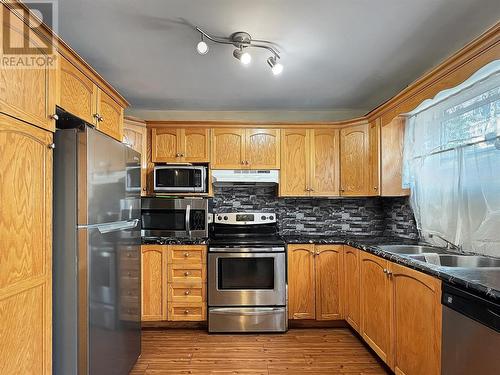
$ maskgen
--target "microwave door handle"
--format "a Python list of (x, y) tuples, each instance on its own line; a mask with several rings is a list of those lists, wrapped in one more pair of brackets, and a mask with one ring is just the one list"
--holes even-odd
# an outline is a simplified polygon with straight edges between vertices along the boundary
[(191, 237), (190, 221), (191, 205), (187, 203), (186, 207), (185, 224), (186, 228), (186, 232), (189, 238), (190, 237)]

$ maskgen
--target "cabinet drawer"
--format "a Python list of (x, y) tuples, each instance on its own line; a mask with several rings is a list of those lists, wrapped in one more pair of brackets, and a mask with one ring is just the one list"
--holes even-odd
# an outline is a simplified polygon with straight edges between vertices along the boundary
[(206, 269), (205, 265), (199, 264), (168, 264), (168, 282), (171, 283), (183, 282), (198, 283), (202, 283), (206, 281)]
[(203, 302), (199, 303), (186, 303), (173, 302), (168, 305), (168, 316), (170, 321), (201, 321), (206, 320), (206, 303)]
[(206, 283), (199, 284), (183, 283), (169, 283), (168, 286), (168, 302), (202, 302), (206, 301)]
[(202, 245), (174, 245), (169, 248), (168, 253), (168, 264), (202, 264), (206, 263), (206, 246)]

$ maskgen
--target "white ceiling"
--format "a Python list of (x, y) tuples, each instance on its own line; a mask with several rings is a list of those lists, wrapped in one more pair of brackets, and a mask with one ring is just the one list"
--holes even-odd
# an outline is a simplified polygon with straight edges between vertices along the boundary
[[(500, 17), (500, 2), (496, 0), (271, 0), (144, 0), (59, 0), (59, 35), (130, 101), (133, 109), (233, 111), (274, 110), (297, 110), (320, 111), (341, 109), (366, 111), (385, 101), (404, 87), (498, 21)], [(199, 36), (190, 25), (198, 25), (214, 35), (225, 36), (241, 30), (249, 32), (254, 38), (274, 41), (279, 45), (285, 70), (281, 76), (273, 76), (265, 62), (268, 55), (264, 50), (252, 50), (253, 60), (246, 68), (232, 57), (232, 46), (210, 44), (208, 55), (200, 56), (195, 51)]]

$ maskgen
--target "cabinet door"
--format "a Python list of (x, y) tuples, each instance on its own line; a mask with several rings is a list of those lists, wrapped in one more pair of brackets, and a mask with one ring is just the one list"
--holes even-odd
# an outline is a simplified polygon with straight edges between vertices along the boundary
[(189, 162), (209, 162), (209, 129), (199, 128), (201, 129), (191, 128), (187, 128), (185, 129), (181, 129), (181, 135), (180, 139), (181, 145), (180, 149), (181, 157), (182, 161)]
[[(55, 122), (51, 117), (55, 112), (55, 92), (56, 62), (54, 56), (45, 54), (42, 48), (46, 48), (46, 42), (31, 31), (27, 36), (24, 31), (25, 23), (16, 15), (7, 9), (5, 5), (0, 4), (0, 18), (2, 18), (2, 28), (0, 34), (0, 50), (4, 51), (2, 45), (7, 39), (8, 35), (1, 35), (9, 32), (10, 46), (17, 48), (24, 46), (28, 48), (38, 48), (37, 53), (41, 54), (45, 60), (52, 59), (53, 65), (34, 68), (29, 68), (22, 66), (18, 68), (4, 64), (0, 64), (0, 111), (27, 122), (49, 130), (54, 130)], [(34, 54), (26, 50), (29, 55)]]
[(280, 192), (280, 196), (309, 196), (310, 164), (310, 131), (305, 129), (285, 129), (281, 131), (281, 159), (280, 182), (279, 186)]
[(417, 375), (437, 375), (441, 373), (441, 326), (442, 318), (441, 291), (441, 282), (433, 277), (400, 265), (389, 263), (392, 281), (394, 306), (393, 311), (393, 330), (395, 339), (394, 348), (394, 370), (396, 374)]
[(99, 89), (98, 93), (97, 112), (99, 116), (97, 120), (97, 129), (102, 132), (120, 141), (121, 142), (123, 138), (123, 108), (117, 103), (105, 92)]
[(345, 317), (347, 322), (358, 332), (360, 332), (360, 275), (359, 250), (348, 246), (344, 246), (344, 274), (345, 288), (344, 297)]
[(312, 189), (311, 196), (334, 196), (339, 195), (339, 179), (340, 175), (339, 150), (339, 131), (335, 129), (315, 129), (311, 131), (311, 179), (310, 188)]
[(97, 86), (86, 76), (66, 59), (60, 55), (60, 97), (58, 105), (66, 111), (92, 124), (96, 124), (97, 102)]
[(350, 196), (367, 196), (369, 193), (369, 172), (370, 168), (369, 145), (369, 131), (368, 124), (363, 124), (341, 129), (340, 136), (341, 148), (340, 146), (341, 158), (341, 195)]
[(343, 245), (315, 245), (315, 252), (316, 298), (316, 320), (334, 320), (343, 319), (343, 301), (342, 297), (343, 279)]
[(369, 124), (369, 156), (370, 160), (369, 165), (369, 179), (370, 177), (368, 196), (376, 196), (380, 195), (380, 120), (375, 120)]
[(166, 273), (167, 275), (166, 258), (166, 246), (156, 245), (143, 245), (141, 248), (142, 257), (141, 262), (142, 286), (142, 321), (158, 321), (167, 319), (167, 295), (166, 290), (167, 286)]
[(392, 302), (392, 293), (391, 282), (387, 272), (388, 262), (382, 258), (363, 252), (360, 257), (361, 287), (361, 335), (370, 346), (387, 365), (392, 366), (392, 326), (391, 322)]
[(128, 145), (141, 154), (141, 195), (146, 195), (146, 186), (147, 164), (147, 133), (146, 124), (139, 121), (135, 121), (124, 119), (123, 142)]
[(0, 237), (2, 241), (0, 253), (0, 328), (2, 343), (0, 362), (0, 374), (52, 374), (52, 208), (52, 149), (47, 146), (52, 143), (52, 133), (0, 114), (0, 198)]
[(280, 169), (280, 130), (276, 129), (246, 129), (245, 161), (247, 162), (250, 169)]
[(406, 118), (402, 116), (398, 116), (388, 123), (383, 125), (381, 129), (381, 148), (382, 152), (381, 165), (382, 174), (381, 175), (381, 191), (383, 196), (402, 196), (409, 195), (409, 189), (402, 189), (402, 182), (403, 160), (403, 153), (404, 135)]
[(245, 161), (245, 129), (225, 128), (223, 129), (212, 129), (212, 144), (211, 167), (213, 169), (242, 169), (247, 168)]
[(288, 247), (288, 299), (289, 319), (315, 319), (315, 277), (314, 254), (314, 244), (290, 244)]
[(152, 138), (151, 142), (152, 152), (152, 162), (171, 162), (173, 163), (181, 161), (180, 149), (181, 143), (181, 133), (180, 129), (164, 128), (153, 128), (151, 131)]

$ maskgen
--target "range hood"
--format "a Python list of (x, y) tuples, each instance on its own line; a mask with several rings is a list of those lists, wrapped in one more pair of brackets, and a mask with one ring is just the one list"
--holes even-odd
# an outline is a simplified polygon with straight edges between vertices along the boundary
[(212, 170), (212, 179), (214, 184), (222, 184), (220, 183), (229, 184), (279, 184), (279, 171), (275, 170)]

